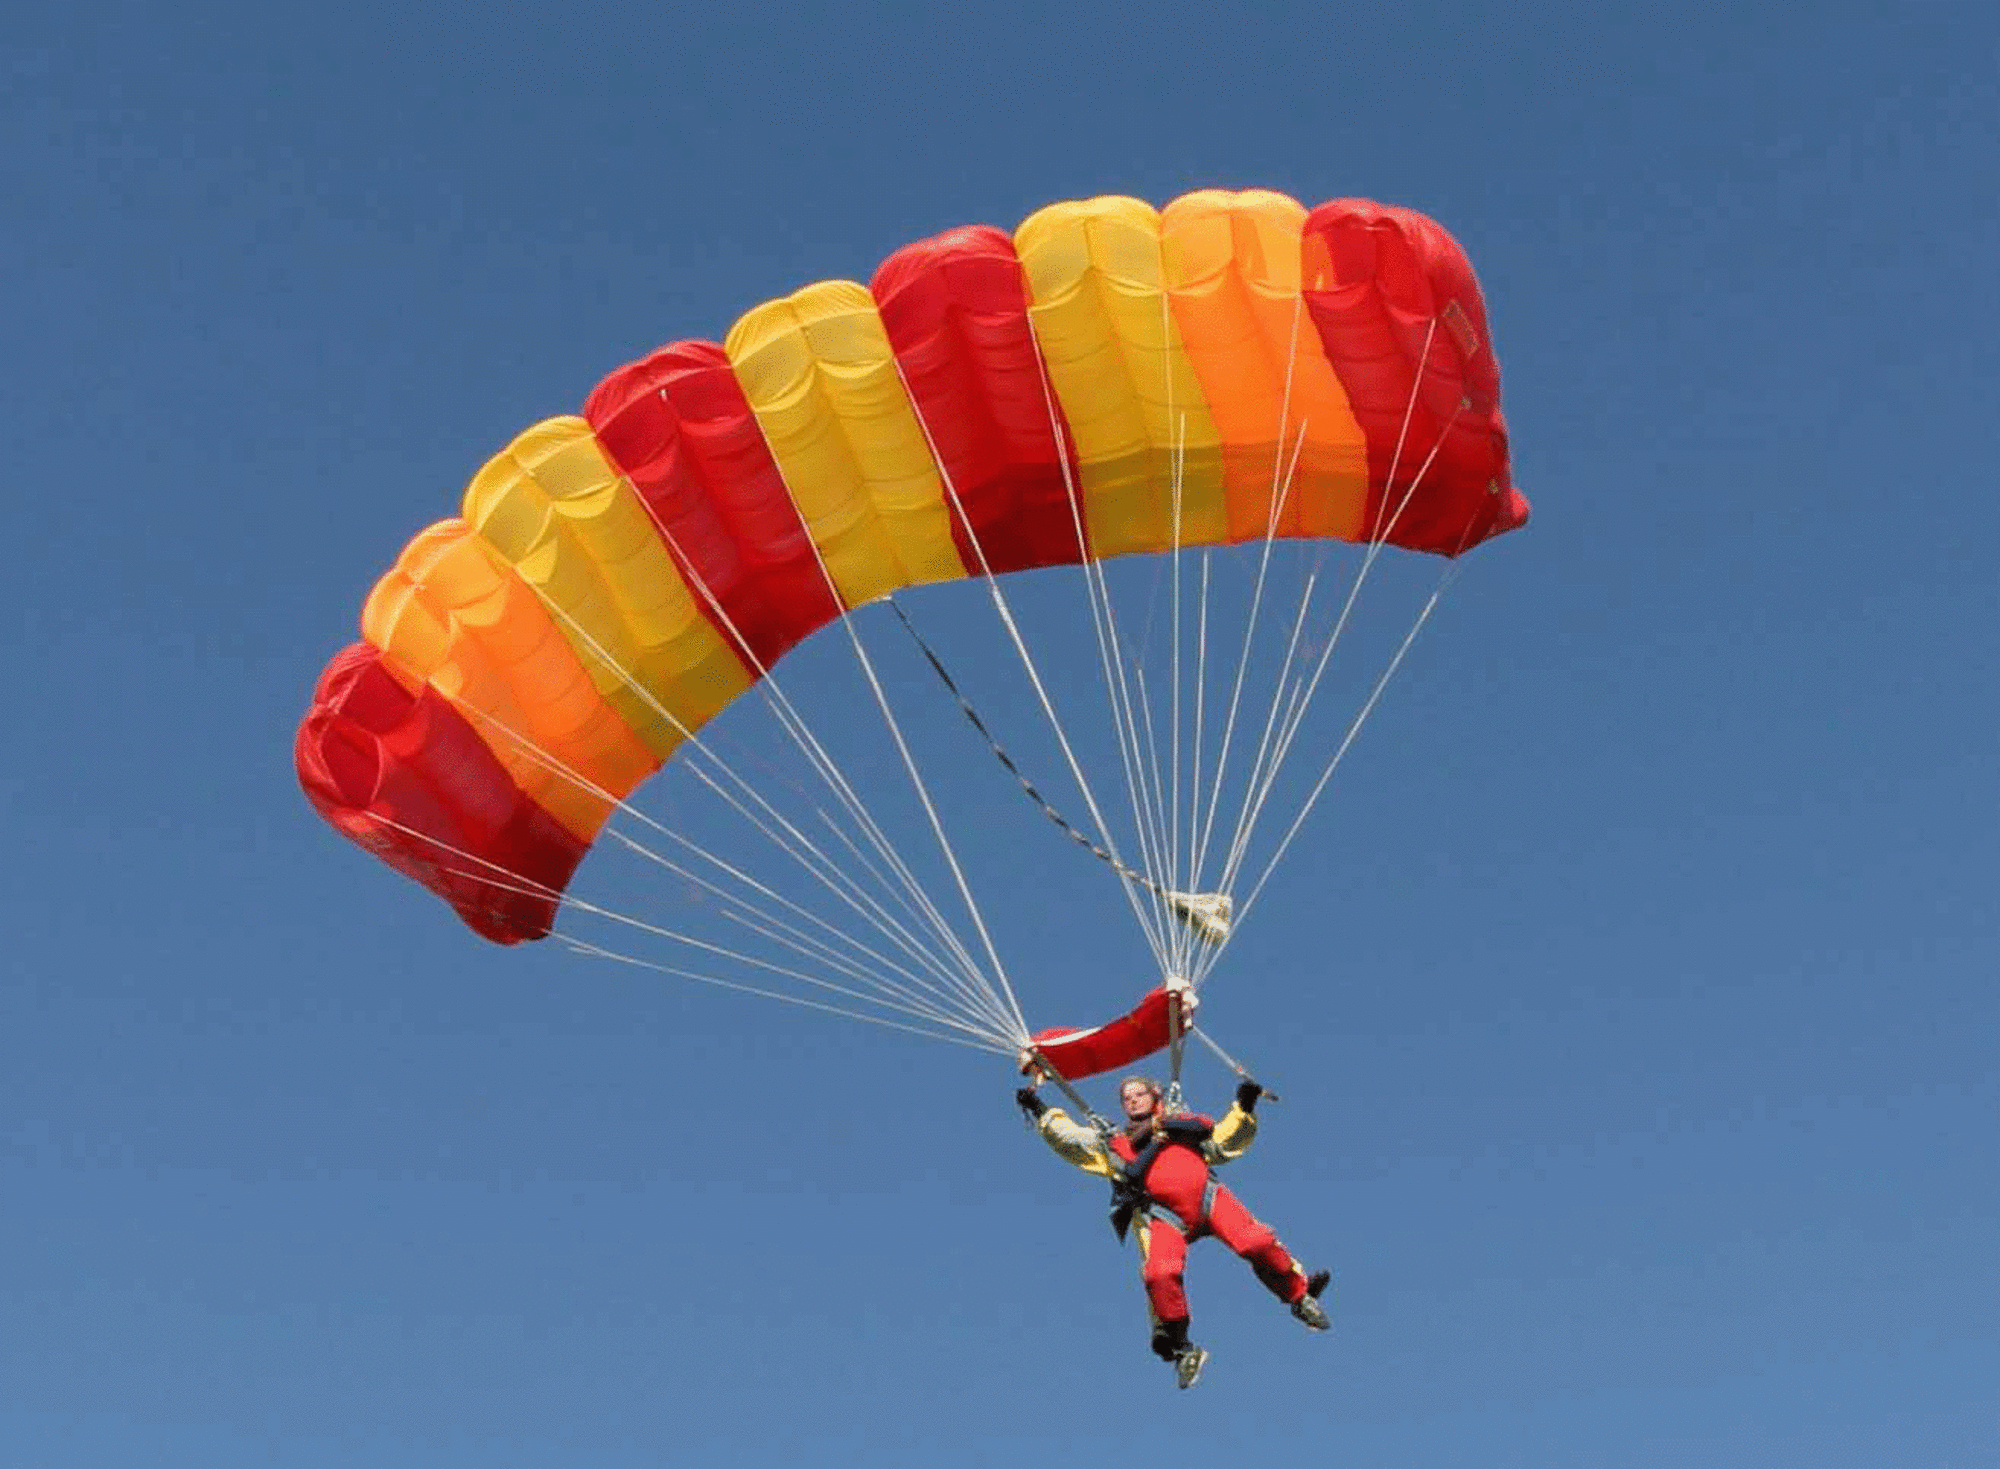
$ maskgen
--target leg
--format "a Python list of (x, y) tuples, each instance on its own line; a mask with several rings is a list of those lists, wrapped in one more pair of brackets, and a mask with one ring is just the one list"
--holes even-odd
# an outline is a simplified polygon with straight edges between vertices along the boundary
[(1143, 1263), (1141, 1273), (1154, 1326), (1154, 1350), (1170, 1360), (1174, 1351), (1186, 1343), (1189, 1313), (1184, 1287), (1184, 1274), (1187, 1239), (1172, 1223), (1156, 1217), (1144, 1223), (1137, 1234)]
[(1141, 1224), (1137, 1237), (1142, 1256), (1142, 1272), (1153, 1329), (1151, 1343), (1154, 1354), (1174, 1366), (1178, 1385), (1183, 1390), (1196, 1384), (1210, 1355), (1188, 1339), (1189, 1320), (1183, 1281), (1187, 1237), (1173, 1225), (1154, 1218)]
[(1295, 1305), (1307, 1292), (1307, 1275), (1276, 1237), (1271, 1228), (1257, 1219), (1226, 1189), (1218, 1188), (1209, 1212), (1209, 1226), (1212, 1234), (1251, 1265), (1258, 1278), (1283, 1302)]

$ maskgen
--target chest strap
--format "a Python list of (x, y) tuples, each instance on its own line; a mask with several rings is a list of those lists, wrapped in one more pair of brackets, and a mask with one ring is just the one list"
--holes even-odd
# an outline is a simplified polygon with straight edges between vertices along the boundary
[[(1153, 1165), (1164, 1150), (1177, 1145), (1198, 1153), (1201, 1145), (1213, 1134), (1213, 1124), (1189, 1115), (1166, 1119), (1156, 1128), (1154, 1139), (1123, 1162), (1122, 1168), (1111, 1178), (1111, 1226), (1122, 1243), (1134, 1218), (1148, 1215), (1156, 1207), (1169, 1214), (1174, 1214), (1147, 1193), (1144, 1183)], [(1206, 1182), (1199, 1221), (1180, 1221), (1190, 1239), (1206, 1232), (1216, 1186), (1212, 1174)]]

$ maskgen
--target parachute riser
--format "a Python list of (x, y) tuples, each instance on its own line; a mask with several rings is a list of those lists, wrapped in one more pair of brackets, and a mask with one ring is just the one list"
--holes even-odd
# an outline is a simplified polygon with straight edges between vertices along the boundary
[[(1191, 1028), (1189, 1033), (1200, 1039), (1221, 1062), (1226, 1067), (1244, 1081), (1254, 1080), (1249, 1070), (1215, 1042), (1207, 1032), (1198, 1028)], [(1276, 1102), (1282, 1100), (1277, 1092), (1259, 1082), (1261, 1089), (1260, 1099)]]
[(1029, 1058), (1026, 1068), (1031, 1078), (1038, 1075), (1054, 1084), (1090, 1124), (1102, 1140), (1108, 1139), (1114, 1130), (1112, 1124), (1096, 1112), (1076, 1088), (1049, 1059), (1039, 1046), (1031, 1041), (1024, 1048)]

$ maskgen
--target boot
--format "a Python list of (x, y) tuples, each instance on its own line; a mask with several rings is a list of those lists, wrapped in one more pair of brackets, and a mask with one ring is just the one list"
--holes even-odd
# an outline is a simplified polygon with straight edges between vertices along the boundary
[(1207, 1351), (1190, 1343), (1181, 1347), (1174, 1358), (1178, 1387), (1184, 1390), (1195, 1385), (1210, 1355)]
[(1330, 1328), (1330, 1318), (1318, 1298), (1330, 1283), (1330, 1271), (1321, 1270), (1308, 1277), (1306, 1292), (1291, 1306), (1292, 1314), (1311, 1329), (1321, 1332)]

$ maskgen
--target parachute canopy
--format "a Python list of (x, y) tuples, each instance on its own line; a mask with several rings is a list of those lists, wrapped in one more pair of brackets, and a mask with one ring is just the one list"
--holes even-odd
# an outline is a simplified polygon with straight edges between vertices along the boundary
[[(1437, 223), (1409, 210), (1346, 198), (1308, 209), (1277, 193), (1201, 191), (1164, 208), (1116, 196), (1051, 205), (1008, 233), (971, 225), (904, 247), (885, 260), (870, 283), (821, 282), (744, 314), (722, 342), (676, 341), (606, 377), (577, 416), (531, 426), (473, 477), (457, 514), (418, 533), (365, 602), (360, 641), (332, 658), (295, 742), (298, 773), (310, 801), (338, 830), (447, 900), (472, 929), (503, 944), (547, 935), (571, 875), (615, 805), (798, 642), (845, 612), (900, 588), (984, 574), (1276, 537), (1375, 540), (1448, 558), (1526, 521), (1529, 507), (1511, 483), (1498, 373), (1479, 289), (1463, 251)], [(1273, 523), (1275, 468), (1291, 472)]]

